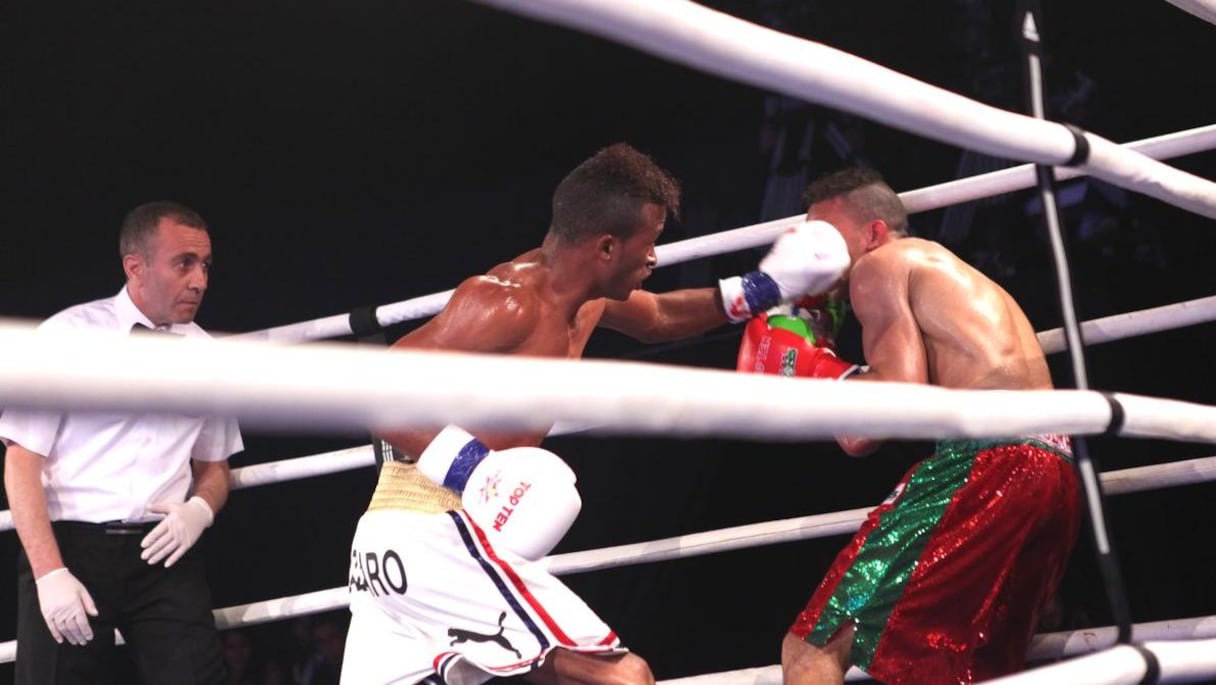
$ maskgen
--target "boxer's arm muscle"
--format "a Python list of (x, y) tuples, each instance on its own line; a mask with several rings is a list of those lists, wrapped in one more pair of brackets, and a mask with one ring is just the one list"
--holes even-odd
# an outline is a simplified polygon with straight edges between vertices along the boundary
[[(475, 277), (467, 280), (458, 287), (442, 312), (422, 326), (394, 343), (393, 349), (416, 351), (447, 351), (512, 354), (526, 341), (536, 324), (537, 310), (534, 304), (509, 285), (487, 277)], [(378, 436), (409, 457), (417, 458), (438, 432), (438, 427), (379, 432)], [(487, 444), (496, 447), (540, 442), (530, 435), (525, 438), (509, 436), (485, 436)]]
[(658, 294), (636, 289), (626, 301), (608, 300), (599, 325), (622, 333), (643, 342), (651, 343), (675, 340), (700, 334), (727, 323), (717, 288), (700, 288), (679, 290)]

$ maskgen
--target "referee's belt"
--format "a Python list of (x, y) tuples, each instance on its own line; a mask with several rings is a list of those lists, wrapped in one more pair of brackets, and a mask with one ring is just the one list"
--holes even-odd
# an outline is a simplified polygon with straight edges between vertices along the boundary
[(107, 535), (144, 535), (149, 533), (160, 521), (130, 522), (118, 520), (97, 523), (80, 521), (59, 521), (55, 523), (66, 525), (74, 529), (103, 533)]

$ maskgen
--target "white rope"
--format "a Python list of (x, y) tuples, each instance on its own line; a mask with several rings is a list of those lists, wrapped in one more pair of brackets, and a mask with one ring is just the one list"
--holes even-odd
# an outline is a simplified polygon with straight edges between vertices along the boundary
[[(1116, 645), (1118, 636), (1118, 626), (1098, 627), (1042, 634), (1033, 637), (1028, 651), (1027, 660), (1031, 662), (1039, 662), (1069, 658), (1098, 651)], [(1216, 638), (1216, 616), (1167, 620), (1132, 625), (1132, 637), (1134, 641), (1159, 640), (1184, 640)]]
[[(1095, 652), (1115, 646), (1119, 629), (1113, 626), (1040, 634), (1033, 638), (1028, 650), (1027, 661), (1031, 663), (1062, 659)], [(1216, 615), (1197, 618), (1162, 621), (1134, 625), (1132, 634), (1135, 641), (1190, 640), (1216, 638)], [(735, 685), (741, 683), (756, 685), (782, 685), (782, 674), (779, 664), (764, 667), (754, 668), (660, 681), (665, 685)], [(846, 682), (869, 680), (865, 673), (856, 668), (851, 668), (846, 675)], [(1054, 682), (1071, 684), (1079, 682), (1095, 685), (1091, 679), (1072, 680), (1053, 677)], [(1041, 670), (1036, 672), (1041, 677), (1046, 674)]]
[(1105, 494), (1122, 494), (1146, 491), (1216, 480), (1216, 457), (1203, 457), (1189, 460), (1131, 468), (1102, 474), (1101, 479)]
[[(213, 611), (219, 630), (232, 629), (346, 608), (348, 604), (348, 589), (345, 586), (301, 595), (219, 609)], [(1028, 663), (1079, 656), (1108, 648), (1117, 642), (1117, 626), (1107, 626), (1041, 634), (1032, 637), (1027, 656)], [(1188, 640), (1216, 638), (1216, 615), (1144, 623), (1132, 626), (1134, 641), (1163, 640)], [(762, 667), (661, 681), (665, 683), (709, 685), (715, 683), (769, 683), (780, 684), (780, 666)], [(0, 663), (12, 662), (15, 658), (16, 641), (0, 642)], [(865, 675), (857, 669), (850, 669), (848, 681), (864, 679)], [(121, 634), (115, 631), (117, 642), (122, 643)]]
[[(1113, 341), (1135, 336), (1209, 322), (1216, 318), (1216, 296), (1193, 300), (1091, 320), (1082, 324), (1083, 341), (1089, 345)], [(288, 459), (234, 469), (232, 485), (237, 488), (318, 476), (366, 467), (374, 464), (374, 455), (370, 444), (335, 452)], [(1045, 351), (1051, 353), (1063, 351), (1064, 343), (1062, 329), (1056, 328), (1038, 333), (1039, 340)], [(594, 428), (596, 424), (579, 424), (565, 423), (554, 427), (548, 435), (553, 436), (586, 431)], [(11, 514), (6, 510), (0, 512), (0, 531), (11, 529)]]
[(230, 488), (237, 489), (313, 477), (366, 467), (375, 464), (374, 452), (370, 444), (358, 447), (232, 469), (230, 473)]
[[(1076, 435), (1105, 433), (1113, 414), (1106, 398), (1098, 392), (1069, 390), (960, 390), (906, 383), (848, 383), (633, 362), (530, 358), (433, 352), (406, 352), (331, 343), (288, 346), (217, 340), (119, 336), (95, 331), (50, 332), (15, 323), (0, 323), (0, 405), (53, 409), (231, 415), (252, 426), (328, 432), (382, 431), (405, 426), (441, 426), (454, 422), (472, 429), (544, 430), (555, 421), (592, 424), (613, 417), (599, 432), (640, 435), (736, 437), (770, 441), (824, 439), (840, 434), (879, 438), (978, 437), (1056, 432)], [(1216, 443), (1216, 408), (1181, 401), (1117, 394), (1127, 416), (1120, 435)]]
[[(835, 108), (939, 141), (1001, 157), (1061, 166), (1074, 155), (1075, 139), (1064, 126), (988, 106), (826, 46), (753, 24), (684, 0), (478, 0), (484, 4), (539, 20), (587, 32), (702, 71)], [(1091, 175), (1122, 187), (1130, 188), (1209, 218), (1216, 218), (1216, 184), (1132, 152), (1094, 134), (1086, 133), (1091, 159), (1079, 167)]]
[(561, 554), (545, 558), (549, 569), (554, 575), (563, 575), (685, 558), (755, 547), (851, 533), (856, 531), (873, 506), (855, 509), (738, 526), (650, 541)]
[(1191, 14), (1212, 24), (1216, 24), (1216, 3), (1212, 0), (1167, 0), (1172, 4), (1181, 9)]
[[(779, 665), (735, 670), (711, 674), (678, 678), (658, 681), (659, 685), (782, 685), (782, 673)], [(846, 676), (846, 681), (851, 681), (855, 679)], [(856, 669), (850, 669), (850, 677)]]
[[(544, 559), (550, 572), (559, 576), (717, 553), (739, 549), (812, 539), (855, 532), (871, 507), (739, 526), (639, 543), (554, 555)], [(256, 602), (214, 610), (220, 628), (233, 628), (345, 608), (348, 602), (346, 586), (298, 595)], [(1200, 459), (1135, 468), (1101, 474), (1102, 481), (1108, 494), (1122, 494), (1216, 479), (1216, 456)], [(1115, 642), (1115, 628), (1049, 634), (1038, 637), (1031, 645), (1029, 660), (1064, 657), (1095, 650)], [(1180, 637), (1216, 637), (1216, 616), (1200, 619), (1164, 621), (1138, 627), (1136, 637), (1140, 639), (1176, 639)], [(262, 476), (242, 477), (238, 468), (233, 472), (235, 481), (245, 487), (272, 482)], [(0, 663), (13, 660), (15, 642), (0, 643)], [(357, 448), (300, 459), (347, 458), (354, 452), (371, 448)], [(9, 512), (3, 513), (5, 528), (12, 527)]]
[[(1033, 187), (1037, 182), (1033, 165), (1025, 164), (979, 175), (902, 193), (900, 197), (910, 213), (914, 213), (936, 209)], [(1157, 160), (1167, 159), (1212, 149), (1216, 144), (1216, 124), (1150, 138), (1126, 144), (1129, 149)], [(1067, 180), (1085, 175), (1080, 169), (1060, 167), (1053, 170), (1056, 180)]]
[[(1033, 164), (1014, 167), (902, 193), (900, 197), (910, 213), (916, 213), (1032, 187), (1036, 182)], [(786, 228), (804, 220), (798, 215), (657, 246), (656, 252), (660, 268), (692, 260), (767, 245)], [(233, 337), (274, 342), (298, 342), (345, 336), (352, 333), (348, 314), (342, 314), (240, 334)], [(1127, 148), (1156, 159), (1164, 159), (1216, 148), (1216, 124), (1128, 143)], [(454, 291), (448, 290), (377, 307), (375, 311), (376, 320), (383, 326), (429, 317), (441, 310)], [(1078, 169), (1056, 169), (1056, 177), (1061, 180), (1084, 175)]]
[[(827, 537), (856, 531), (871, 507), (855, 509), (744, 525), (649, 541), (561, 554), (545, 559), (550, 571), (557, 576), (711, 554), (740, 549)], [(1216, 456), (1107, 472), (1099, 475), (1107, 495), (1125, 494), (1216, 480)], [(360, 466), (370, 466), (374, 461), (369, 447), (317, 455), (279, 462), (270, 466), (285, 465), (280, 471), (297, 471), (299, 478), (323, 474), (324, 460), (331, 457), (364, 461)], [(234, 489), (276, 482), (264, 464), (234, 469), (232, 475)], [(13, 529), (11, 512), (4, 511), (0, 513), (0, 531)]]
[[(1147, 671), (1145, 657), (1132, 646), (1120, 645), (1097, 653), (985, 682), (995, 685), (1040, 685), (1047, 683), (1101, 685), (1137, 685), (1143, 681)], [(1160, 667), (1160, 677), (1154, 683), (1183, 683), (1208, 680), (1216, 669), (1216, 639), (1187, 641), (1141, 643), (1141, 647), (1153, 653)]]
[[(827, 65), (822, 74), (808, 74), (805, 81), (789, 81), (799, 87), (793, 89), (794, 94), (809, 100), (820, 102), (858, 113), (869, 113), (877, 120), (955, 144), (959, 143), (958, 139), (948, 137), (952, 128), (961, 129), (963, 142), (976, 149), (1000, 156), (1029, 158), (1042, 163), (1059, 163), (1071, 155), (1071, 141), (1062, 136), (1056, 127), (1045, 128), (1027, 123), (1027, 118), (1003, 112), (998, 116), (995, 111), (981, 112), (975, 107), (992, 109), (889, 71), (836, 51), (804, 41), (798, 41), (805, 48), (811, 48), (812, 56), (806, 63), (815, 64), (814, 53), (824, 51), (820, 56), (828, 56), (843, 60), (844, 67)], [(1212, 218), (1216, 218), (1216, 191), (1211, 184), (1166, 166), (1150, 164), (1124, 149), (1090, 134), (1089, 138), (1093, 151), (1092, 163), (1083, 167), (1095, 176), (1119, 185), (1132, 188)], [(40, 396), (20, 381), (27, 379), (43, 380), (38, 374), (45, 373), (46, 369), (23, 373), (17, 370), (0, 366), (0, 397), (6, 397), (6, 404), (13, 406), (24, 404), (35, 406), (59, 408), (113, 407), (122, 401), (116, 401), (110, 386), (115, 379), (108, 373), (99, 373), (96, 365), (87, 363), (63, 376), (54, 377), (48, 387), (44, 388), (51, 397)], [(1205, 429), (1204, 424), (1212, 422), (1211, 408), (1177, 402), (1170, 402), (1120, 394), (1119, 398), (1129, 410), (1129, 429), (1129, 434), (1152, 435), (1168, 435), (1172, 432), (1181, 432), (1183, 439), (1199, 439), (1216, 441), (1211, 432)], [(345, 603), (345, 588), (335, 588), (305, 595), (218, 610), (217, 617), (223, 612), (221, 625), (259, 623), (302, 613), (314, 613), (332, 608), (335, 601)], [(1158, 654), (1162, 664), (1164, 677), (1162, 682), (1184, 682), (1183, 678), (1197, 677), (1208, 672), (1216, 662), (1212, 655), (1216, 653), (1216, 641), (1207, 640), (1190, 644), (1164, 644), (1148, 643), (1148, 647)], [(531, 6), (524, 11), (517, 5), (507, 0), (495, 0), (485, 3), (505, 7), (512, 6), (516, 11), (535, 16), (543, 14), (547, 20), (554, 20), (602, 35), (610, 35), (619, 30), (615, 24), (610, 29), (598, 19), (586, 17), (587, 5), (576, 0), (545, 0), (541, 4), (533, 0), (536, 5), (547, 4), (545, 8)], [(617, 19), (624, 19), (624, 30), (633, 34), (645, 36), (647, 41), (630, 37), (622, 40), (631, 43), (643, 42), (650, 51), (684, 62), (692, 61), (696, 67), (701, 54), (705, 53), (700, 45), (690, 45), (682, 42), (663, 46), (661, 41), (670, 39), (671, 35), (663, 35), (663, 31), (638, 33), (638, 26), (628, 21), (648, 21), (655, 18), (640, 10), (655, 10), (660, 8), (654, 6), (645, 8), (635, 3), (618, 0), (622, 5), (631, 3), (634, 16), (618, 15)], [(1100, 671), (1113, 673), (1109, 683), (1136, 682), (1143, 676), (1143, 658), (1128, 648), (1117, 647), (1094, 657), (1102, 657)], [(231, 413), (228, 401), (222, 400), (217, 402), (214, 397), (200, 401), (190, 400), (167, 408), (160, 402), (150, 406), (146, 400), (155, 395), (162, 395), (166, 387), (162, 384), (150, 383), (149, 387), (130, 390), (141, 397), (138, 406), (127, 407), (131, 409), (178, 411), (215, 411), (219, 413)], [(997, 430), (991, 423), (992, 406), (980, 407), (973, 418), (961, 409), (964, 404), (972, 406), (978, 401), (978, 397), (960, 401), (960, 407), (953, 415), (941, 418), (948, 424), (956, 426), (958, 434), (977, 436), (991, 434)], [(879, 437), (926, 437), (954, 431), (950, 428), (933, 428), (929, 433), (899, 434), (870, 433), (847, 417), (829, 417), (828, 425), (822, 426), (823, 430), (810, 434), (797, 433), (793, 434), (783, 433), (784, 437), (827, 437), (837, 432), (845, 431), (859, 435)], [(398, 426), (396, 418), (389, 416), (390, 412), (368, 408), (357, 412), (350, 412), (356, 416), (333, 417), (337, 411), (332, 403), (321, 402), (327, 415), (322, 420), (334, 420), (333, 427), (352, 428), (351, 421), (357, 421), (357, 425), (373, 424), (381, 427)], [(816, 80), (830, 77), (833, 70), (849, 74), (849, 81), (857, 79), (856, 70), (868, 72), (869, 76), (862, 76), (863, 81), (873, 77), (875, 85), (868, 85), (865, 90), (840, 89), (840, 84), (832, 86), (838, 90), (830, 90), (824, 97), (815, 97), (814, 88), (806, 90), (810, 86), (824, 86)], [(97, 392), (86, 392), (87, 397), (77, 400), (64, 401), (65, 397), (59, 396), (63, 389), (54, 385), (78, 371), (94, 375), (91, 381), (101, 381)], [(971, 110), (970, 115), (981, 115), (976, 119), (981, 119), (985, 116), (997, 121), (992, 125), (978, 121), (962, 127), (959, 121), (950, 121), (950, 126), (942, 127), (934, 120), (942, 116), (925, 102), (915, 103), (919, 99), (931, 100), (942, 97), (945, 110)], [(433, 299), (422, 302), (419, 297), (408, 306), (401, 307), (392, 314), (412, 318), (434, 314), (451, 293), (449, 292), (426, 296)], [(890, 107), (879, 107), (877, 103), (871, 100), (874, 92), (886, 89), (882, 82), (888, 81), (899, 86), (894, 91), (908, 90), (904, 95), (908, 97), (914, 110), (906, 110), (902, 104)], [(295, 420), (298, 416), (291, 412), (293, 418), (285, 424), (279, 424), (285, 417), (281, 411), (260, 412), (252, 409), (250, 403), (237, 401), (235, 411), (244, 418), (258, 421), (265, 419), (272, 425), (289, 425), (299, 427)], [(1094, 411), (1093, 397), (1082, 397), (1094, 393), (1075, 393), (1075, 402), (1089, 401), (1089, 411), (1084, 419), (1070, 419), (1093, 427), (1082, 429), (1027, 429), (1032, 430), (1063, 430), (1074, 433), (1101, 432), (1103, 424), (1101, 412)], [(28, 337), (28, 331), (18, 327), (4, 325), (0, 331), (0, 350), (8, 351), (16, 347), (19, 356), (5, 355), (9, 360), (29, 355), (30, 348), (19, 348), (25, 341), (13, 338), (9, 334)], [(487, 412), (497, 417), (500, 413), (512, 417), (507, 419), (495, 418), (486, 419), (488, 427), (498, 426), (498, 421), (505, 421), (513, 427), (531, 427), (537, 425), (524, 417), (502, 411), (501, 406)], [(758, 85), (749, 70), (759, 65), (748, 60), (741, 65), (747, 68), (737, 74), (734, 67), (701, 67), (735, 78), (740, 78), (754, 85)], [(742, 48), (751, 39), (744, 33), (751, 30), (769, 31), (760, 27), (752, 26), (734, 19), (725, 18), (741, 25), (734, 27), (741, 33), (735, 41), (735, 48)], [(769, 223), (774, 225), (771, 231), (756, 234), (765, 236), (755, 244), (770, 242), (773, 236), (792, 220), (800, 220), (801, 216)], [(308, 322), (314, 325), (313, 337), (329, 337), (327, 331), (333, 329), (334, 321), (322, 320), (326, 323)], [(776, 71), (760, 77), (776, 80), (776, 84), (768, 84), (775, 90), (790, 92), (783, 88), (787, 76)], [(672, 10), (713, 13), (703, 8), (693, 9), (695, 4), (672, 1), (668, 9)], [(15, 643), (0, 644), (0, 661), (10, 661), (15, 654)], [(1066, 672), (1080, 674), (1092, 682), (1098, 660), (1083, 669), (1075, 668)], [(365, 447), (342, 451), (353, 462), (363, 460)], [(1196, 5), (1210, 12), (1210, 8), (1201, 2), (1183, 3), (1172, 0), (1170, 1), (1200, 16), (1205, 16), (1190, 8)], [(1145, 169), (1153, 171), (1158, 178), (1154, 184), (1135, 177)], [(1054, 668), (1053, 673), (1066, 673), (1065, 667), (1078, 665), (1076, 661), (1036, 671), (1040, 674)], [(259, 380), (252, 383), (253, 395), (268, 393), (267, 384)], [(583, 4), (577, 14), (561, 15), (562, 6), (575, 6)], [(434, 413), (420, 412), (428, 417), (431, 422), (437, 424), (447, 420)], [(675, 27), (677, 22), (659, 18), (656, 27)], [(1019, 676), (999, 681), (1008, 683), (1033, 682)], [(723, 435), (755, 435), (748, 432), (732, 432), (737, 429), (752, 430), (736, 426)], [(654, 423), (643, 422), (635, 430), (649, 431), (654, 429)], [(168, 358), (176, 356), (180, 349), (169, 351), (167, 346), (164, 351), (157, 353)], [(455, 419), (472, 426), (482, 425), (478, 419)], [(124, 360), (106, 360), (106, 364), (122, 368)], [(187, 385), (197, 381), (199, 376), (186, 373), (189, 378), (177, 378), (187, 381)], [(569, 420), (586, 421), (586, 413), (579, 412)], [(918, 109), (928, 112), (925, 118), (909, 115)], [(405, 375), (418, 375), (419, 368), (404, 369)], [(1019, 403), (1011, 396), (1006, 396), (1002, 402)], [(1032, 400), (1036, 405), (1046, 401), (1046, 396)], [(1130, 420), (1133, 413), (1144, 417), (1136, 422)], [(1020, 138), (1031, 142), (1011, 143), (1007, 141)], [(346, 316), (330, 318), (346, 324)], [(1002, 422), (1002, 428), (1008, 431), (1010, 427), (1007, 420)], [(278, 476), (266, 475), (267, 481), (278, 480)], [(710, 424), (699, 427), (701, 431), (710, 431)], [(769, 429), (761, 430), (761, 436), (768, 437)], [(390, 393), (384, 400), (390, 401), (396, 398)], [(352, 366), (360, 366), (352, 357), (350, 361)], [(1010, 134), (1011, 127), (1022, 131)], [(704, 14), (700, 17), (708, 22), (710, 17)], [(124, 342), (118, 344), (120, 349), (130, 343)], [(700, 411), (695, 406), (684, 411)], [(671, 433), (670, 427), (665, 427), (663, 432)], [(1129, 658), (1128, 653), (1135, 653), (1135, 659)], [(1014, 406), (1011, 411), (1025, 411)], [(63, 351), (58, 349), (52, 354), (57, 355)], [(81, 355), (87, 353), (82, 349), (78, 349)], [(682, 380), (694, 381), (692, 376)], [(1037, 393), (1018, 393), (1022, 395), (1029, 395)], [(421, 363), (415, 363), (414, 367), (420, 367)], [(342, 596), (340, 600), (335, 599), (338, 594)], [(310, 402), (310, 407), (319, 405)], [(1068, 679), (1061, 678), (1065, 682), (1072, 682)], [(834, 60), (823, 60), (824, 64)], [(9, 329), (20, 329), (17, 333)], [(713, 546), (705, 543), (704, 548)], [(654, 4), (658, 0), (648, 0)], [(375, 364), (383, 364), (382, 359)], [(412, 401), (412, 397), (402, 401)], [(1137, 427), (1131, 429), (1133, 422)], [(276, 399), (283, 399), (280, 394)], [(850, 73), (849, 67), (855, 70)], [(156, 361), (153, 366), (162, 362)], [(184, 344), (177, 342), (168, 344)]]
[[(1016, 675), (985, 681), (985, 685), (1041, 685), (1045, 683), (1100, 685), (1138, 685), (1146, 673), (1144, 658), (1131, 647), (1117, 646), (1078, 659), (1026, 671)], [(1209, 680), (1216, 664), (1216, 639), (1167, 642), (1154, 641), (1143, 644), (1156, 656), (1161, 667), (1161, 683), (1183, 683)], [(661, 685), (783, 685), (780, 665), (761, 667), (659, 681)], [(865, 673), (852, 667), (844, 679), (849, 682), (869, 680)]]
[[(554, 574), (559, 575), (656, 562), (768, 545), (813, 539), (855, 532), (873, 506), (829, 513), (804, 516), (739, 526), (643, 542), (562, 554), (548, 558), (549, 568)], [(1104, 473), (1100, 477), (1107, 495), (1118, 495), (1216, 480), (1216, 456), (1180, 462), (1168, 463)]]
[[(344, 450), (236, 468), (231, 471), (231, 488), (237, 489), (318, 476), (372, 466), (376, 461), (370, 445)], [(1104, 489), (1108, 494), (1143, 491), (1216, 480), (1216, 456), (1212, 456), (1114, 471), (1102, 474)], [(0, 530), (5, 530), (4, 517), (7, 512), (0, 512)]]
[[(1209, 322), (1216, 320), (1216, 295), (1173, 304), (1104, 317), (1082, 323), (1081, 328), (1083, 342), (1087, 345), (1102, 343)], [(1040, 344), (1046, 353), (1057, 353), (1066, 349), (1062, 327), (1037, 333)]]
[(225, 629), (277, 621), (297, 616), (314, 614), (348, 607), (348, 587), (342, 586), (330, 589), (267, 601), (257, 602), (219, 609), (214, 611), (218, 628)]

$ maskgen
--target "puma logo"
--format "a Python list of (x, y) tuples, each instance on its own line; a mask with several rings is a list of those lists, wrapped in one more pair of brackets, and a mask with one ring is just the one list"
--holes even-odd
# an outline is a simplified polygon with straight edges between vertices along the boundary
[(522, 659), (522, 654), (512, 646), (508, 639), (504, 635), (504, 629), (503, 625), (507, 612), (503, 611), (498, 621), (499, 628), (497, 633), (488, 635), (472, 631), (455, 628), (448, 628), (448, 635), (453, 638), (448, 646), (454, 646), (459, 643), (466, 642), (491, 642), (495, 643), (504, 649), (513, 652), (518, 659)]

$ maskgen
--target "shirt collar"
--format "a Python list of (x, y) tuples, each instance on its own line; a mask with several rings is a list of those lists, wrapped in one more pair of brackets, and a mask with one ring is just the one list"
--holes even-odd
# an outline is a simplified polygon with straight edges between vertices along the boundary
[[(148, 317), (144, 315), (134, 303), (125, 285), (116, 297), (115, 311), (119, 330), (124, 332), (128, 331), (137, 324), (141, 324), (154, 330), (156, 326)], [(172, 331), (172, 325), (168, 330)]]

